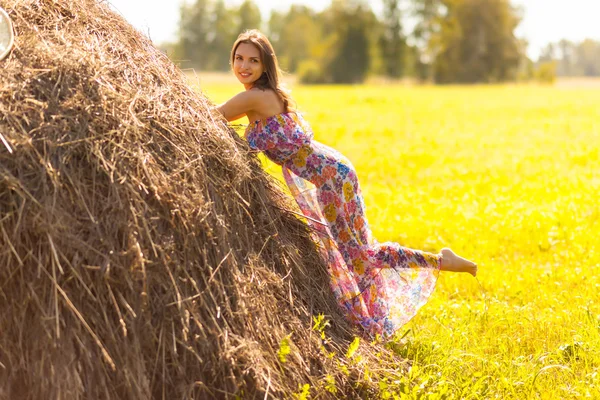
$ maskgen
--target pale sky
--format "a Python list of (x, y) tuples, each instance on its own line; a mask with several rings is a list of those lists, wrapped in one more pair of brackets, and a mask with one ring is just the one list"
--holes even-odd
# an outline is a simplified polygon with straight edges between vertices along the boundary
[[(518, 36), (527, 39), (529, 43), (528, 54), (535, 60), (539, 54), (540, 49), (550, 42), (556, 42), (563, 38), (573, 41), (580, 41), (586, 38), (600, 40), (600, 24), (597, 20), (600, 16), (600, 0), (513, 0), (512, 4), (524, 7), (524, 17), (517, 31)], [(157, 44), (168, 41), (176, 41), (177, 27), (179, 19), (179, 8), (182, 0), (107, 0), (116, 9), (134, 26), (146, 34)], [(293, 1), (279, 0), (255, 0), (263, 15), (263, 20), (268, 20), (271, 9), (287, 10), (291, 4), (305, 4), (316, 10), (320, 10), (329, 5), (330, 1), (320, 0), (297, 0)], [(381, 10), (381, 1), (371, 1), (373, 10), (377, 13)], [(228, 4), (240, 4), (242, 0), (234, 1), (229, 0)]]

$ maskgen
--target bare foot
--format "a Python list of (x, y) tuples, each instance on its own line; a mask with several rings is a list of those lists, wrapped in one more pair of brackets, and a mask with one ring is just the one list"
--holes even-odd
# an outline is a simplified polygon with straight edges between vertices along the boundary
[(442, 260), (441, 265), (441, 271), (462, 272), (469, 272), (472, 276), (476, 276), (477, 272), (477, 266), (476, 264), (457, 255), (453, 251), (448, 248), (441, 249)]

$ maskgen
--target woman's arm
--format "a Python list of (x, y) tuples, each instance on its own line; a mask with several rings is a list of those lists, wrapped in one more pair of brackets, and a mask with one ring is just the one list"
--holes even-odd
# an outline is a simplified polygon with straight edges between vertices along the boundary
[(261, 92), (256, 90), (247, 90), (249, 91), (242, 92), (233, 97), (229, 100), (221, 105), (217, 106), (217, 110), (229, 121), (232, 121), (244, 117), (247, 113), (260, 107), (262, 97), (261, 96)]

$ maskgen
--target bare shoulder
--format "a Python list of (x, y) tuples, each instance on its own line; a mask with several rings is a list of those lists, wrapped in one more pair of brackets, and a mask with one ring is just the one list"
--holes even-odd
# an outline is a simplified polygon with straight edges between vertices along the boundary
[(247, 90), (239, 93), (226, 102), (217, 107), (218, 111), (229, 121), (231, 121), (254, 113), (263, 108), (264, 99), (262, 94), (252, 90)]
[(253, 90), (247, 90), (240, 92), (232, 98), (237, 100), (246, 102), (255, 103), (261, 100), (261, 98), (260, 94), (256, 91), (252, 89)]
[(273, 90), (269, 89), (264, 89), (254, 88), (247, 91), (248, 95), (253, 97), (252, 98), (256, 101), (260, 103), (264, 106), (271, 106), (275, 105), (279, 103), (279, 98), (277, 94)]
[(262, 89), (254, 88), (239, 93), (228, 101), (218, 107), (219, 112), (229, 121), (231, 121), (246, 116), (251, 121), (263, 119), (283, 112), (284, 108), (283, 104), (276, 92), (270, 89)]
[(270, 89), (259, 89), (257, 88), (249, 90), (249, 92), (254, 92), (256, 97), (256, 102), (258, 106), (258, 110), (260, 114), (264, 114), (263, 117), (269, 116), (275, 114), (277, 114), (283, 111), (283, 104), (280, 97), (274, 90)]

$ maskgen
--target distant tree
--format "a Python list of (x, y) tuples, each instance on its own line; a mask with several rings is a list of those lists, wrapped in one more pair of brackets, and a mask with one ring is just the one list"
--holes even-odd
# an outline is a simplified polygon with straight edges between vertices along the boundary
[(541, 62), (552, 61), (557, 59), (557, 54), (556, 47), (554, 43), (549, 43), (541, 49), (538, 61)]
[(228, 8), (223, 0), (218, 0), (214, 5), (211, 15), (211, 31), (208, 36), (208, 49), (210, 61), (206, 67), (212, 70), (226, 71), (230, 68), (229, 59), (231, 47), (237, 36), (234, 22), (234, 10)]
[(581, 42), (577, 48), (577, 57), (579, 66), (582, 70), (583, 76), (591, 77), (594, 76), (600, 76), (600, 43), (591, 39), (587, 39)]
[(400, 6), (400, 0), (383, 0), (384, 9), (382, 25), (383, 30), (379, 40), (379, 45), (381, 49), (381, 55), (384, 75), (394, 78), (402, 77), (405, 71), (406, 53), (406, 41), (402, 31), (402, 18)]
[(535, 68), (534, 62), (528, 57), (527, 52), (528, 43), (526, 39), (519, 39), (519, 44), (520, 48), (519, 52), (521, 55), (519, 63), (517, 78), (518, 81), (529, 81), (534, 78)]
[(229, 55), (231, 46), (238, 35), (246, 29), (261, 28), (261, 18), (259, 8), (250, 0), (246, 0), (237, 8), (231, 8), (227, 6), (224, 0), (197, 0), (193, 3), (184, 2), (180, 9), (179, 39), (172, 52), (175, 59), (180, 60), (183, 67), (192, 67), (204, 70), (227, 70), (229, 66)]
[(267, 24), (267, 32), (269, 39), (273, 46), (277, 51), (279, 58), (279, 53), (283, 50), (280, 45), (280, 42), (285, 23), (285, 16), (287, 15), (282, 12), (276, 10), (272, 10), (270, 16), (269, 20)]
[(193, 4), (183, 3), (180, 8), (180, 18), (178, 43), (174, 47), (174, 53), (173, 57), (180, 62), (183, 67), (192, 67), (205, 68), (209, 60), (208, 53), (208, 44), (207, 37), (212, 28), (209, 20), (210, 2), (207, 0), (196, 0)]
[(289, 12), (284, 19), (283, 28), (281, 32), (279, 52), (281, 55), (280, 60), (282, 64), (283, 68), (291, 72), (296, 72), (301, 62), (313, 57), (312, 52), (318, 44), (322, 37), (319, 20), (315, 12), (308, 7), (297, 5), (292, 5)]
[(557, 75), (564, 76), (570, 76), (575, 74), (574, 63), (576, 55), (576, 49), (573, 43), (567, 40), (563, 39), (558, 42), (558, 46), (560, 50), (560, 61), (557, 66)]
[(251, 0), (245, 0), (240, 6), (237, 13), (239, 22), (238, 25), (237, 34), (249, 29), (261, 29), (261, 25), (262, 21), (260, 11), (256, 4)]
[(325, 11), (323, 29), (325, 41), (328, 45), (327, 51), (323, 55), (325, 80), (335, 83), (359, 83), (364, 81), (371, 65), (371, 46), (374, 41), (370, 33), (371, 29), (376, 25), (376, 18), (370, 9), (367, 2), (346, 0), (334, 0), (330, 8)]
[(517, 75), (521, 56), (521, 47), (514, 32), (520, 21), (517, 10), (513, 8), (508, 0), (442, 0), (446, 10), (441, 22), (439, 31), (433, 35), (432, 44), (438, 49), (434, 63), (434, 75), (435, 81), (441, 83), (460, 82), (464, 83), (487, 82), (498, 82), (515, 79)]
[[(367, 0), (332, 0), (331, 5), (320, 14), (305, 6), (293, 5), (288, 12), (273, 11), (266, 27), (283, 68), (300, 76), (305, 82), (356, 83), (363, 82), (370, 72), (397, 78), (410, 73), (424, 80), (433, 79), (437, 82), (495, 82), (532, 76), (534, 67), (526, 55), (526, 42), (515, 37), (514, 31), (520, 20), (519, 10), (512, 7), (509, 0), (383, 0), (384, 12), (380, 21), (372, 12)], [(178, 43), (164, 47), (182, 66), (216, 70), (228, 70), (230, 47), (237, 35), (245, 30), (263, 27), (260, 11), (252, 0), (245, 0), (237, 7), (228, 6), (226, 0), (189, 0), (181, 6)], [(560, 57), (556, 67), (557, 73), (599, 74), (600, 45), (593, 41), (577, 44), (562, 40), (558, 45), (550, 44), (541, 54), (540, 61), (553, 61)], [(408, 37), (402, 32), (407, 20), (414, 28)]]
[(587, 39), (579, 43), (573, 42), (563, 39), (556, 43), (548, 43), (541, 51), (537, 62), (538, 66), (548, 62), (554, 62), (556, 66), (556, 74), (559, 76), (600, 76), (600, 42), (591, 39)]
[(442, 0), (410, 0), (411, 9), (410, 16), (415, 22), (411, 36), (413, 44), (411, 52), (413, 63), (413, 68), (417, 77), (423, 81), (428, 80), (432, 78), (432, 64), (437, 52), (431, 37), (438, 32), (443, 10)]
[(540, 63), (539, 63), (534, 73), (534, 76), (539, 83), (546, 84), (551, 84), (555, 82), (556, 78), (556, 61), (545, 61)]
[(282, 69), (289, 72), (297, 72), (298, 67), (301, 62), (306, 61), (315, 57), (313, 53), (322, 41), (321, 23), (318, 14), (308, 7), (300, 5), (292, 5), (287, 13), (272, 11), (268, 25), (269, 38), (275, 49)]

